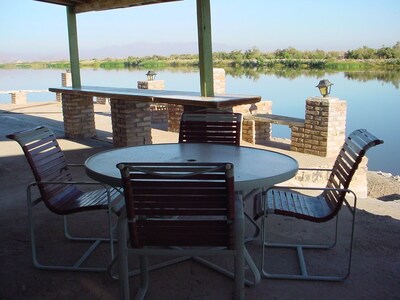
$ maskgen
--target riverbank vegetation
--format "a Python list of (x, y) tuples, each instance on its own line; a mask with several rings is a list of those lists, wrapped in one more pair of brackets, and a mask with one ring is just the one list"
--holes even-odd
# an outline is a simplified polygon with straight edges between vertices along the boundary
[[(291, 47), (284, 49), (279, 49), (273, 52), (263, 52), (255, 47), (246, 51), (236, 50), (228, 52), (217, 52), (213, 53), (214, 67), (235, 68), (262, 68), (278, 70), (284, 69), (348, 71), (355, 70), (400, 70), (400, 42), (397, 42), (394, 46), (375, 49), (366, 46), (354, 50), (342, 51), (325, 51), (321, 50), (307, 51), (301, 51)], [(121, 59), (116, 59), (112, 58), (83, 60), (80, 63), (82, 67), (113, 69), (126, 68), (147, 68), (157, 69), (169, 67), (194, 67), (198, 66), (199, 60), (197, 54), (174, 54), (169, 56), (151, 55), (153, 56), (137, 57), (131, 56)], [(0, 64), (0, 68), (48, 68), (69, 69), (69, 61), (56, 61), (54, 62), (30, 62), (7, 64)]]

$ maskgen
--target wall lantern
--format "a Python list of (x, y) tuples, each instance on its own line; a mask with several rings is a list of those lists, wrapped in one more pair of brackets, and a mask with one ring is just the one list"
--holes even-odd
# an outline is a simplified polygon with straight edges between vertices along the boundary
[(329, 80), (325, 79), (323, 81), (322, 79), (316, 87), (318, 87), (320, 92), (323, 97), (327, 97), (330, 94), (331, 90), (331, 86), (333, 85)]
[(150, 81), (156, 80), (155, 79), (155, 78), (157, 74), (153, 71), (148, 71), (146, 75), (147, 76), (147, 80)]

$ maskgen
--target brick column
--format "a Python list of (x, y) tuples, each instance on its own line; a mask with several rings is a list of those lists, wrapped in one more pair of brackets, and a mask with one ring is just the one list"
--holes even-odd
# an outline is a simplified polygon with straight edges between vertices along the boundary
[(165, 84), (164, 80), (154, 80), (150, 81), (138, 81), (137, 84), (137, 88), (140, 89), (159, 90), (164, 90), (165, 88)]
[(179, 132), (180, 126), (180, 122), (182, 114), (183, 114), (184, 108), (182, 105), (170, 104), (168, 106), (168, 131), (173, 132)]
[(213, 71), (213, 76), (214, 92), (218, 94), (224, 94), (226, 89), (226, 85), (225, 70), (222, 68), (214, 68)]
[[(168, 121), (168, 105), (164, 103), (152, 103), (150, 105), (151, 119), (151, 123), (154, 124), (158, 124), (162, 123), (166, 124)], [(165, 86), (165, 84), (164, 80), (153, 80), (149, 81), (138, 81), (137, 84), (137, 88), (139, 89), (158, 90), (164, 90)]]
[(11, 103), (14, 104), (26, 104), (27, 100), (27, 93), (25, 92), (21, 92), (21, 91), (19, 92), (11, 93), (11, 99), (12, 97)]
[[(67, 72), (61, 73), (61, 77), (62, 87), (71, 87), (72, 85), (72, 76), (70, 72), (68, 70)], [(62, 94), (60, 93), (56, 93), (56, 100), (57, 102), (61, 102), (62, 98)]]
[(311, 97), (306, 100), (305, 124), (305, 128), (295, 127), (292, 128), (292, 145), (291, 150), (304, 153), (325, 157), (333, 157), (337, 155), (345, 139), (346, 115), (347, 106), (346, 101), (331, 97)]
[(101, 97), (96, 96), (96, 104), (100, 104), (105, 105), (107, 104), (107, 99), (109, 98)]
[(150, 144), (152, 143), (151, 130), (151, 122), (150, 103), (140, 102), (129, 100), (118, 99), (110, 98), (113, 136), (113, 143), (115, 147), (132, 146)]
[(74, 95), (62, 93), (62, 106), (63, 110), (64, 126), (65, 136), (69, 138), (76, 139), (90, 138), (96, 135), (94, 113), (93, 101), (91, 96)]
[[(170, 104), (168, 107), (168, 131), (175, 132), (179, 132), (180, 122), (181, 116), (185, 108), (181, 105)], [(225, 74), (225, 70), (221, 68), (213, 68), (213, 73), (214, 93), (223, 94), (225, 93), (226, 81)]]
[[(261, 144), (271, 139), (272, 129), (272, 124), (265, 122), (259, 122), (252, 120), (247, 120), (243, 119), (242, 126), (242, 140), (251, 143)], [(241, 113), (243, 116), (251, 114), (268, 114), (272, 113), (272, 101), (266, 100), (257, 103), (237, 106), (233, 107), (233, 111), (237, 113)]]

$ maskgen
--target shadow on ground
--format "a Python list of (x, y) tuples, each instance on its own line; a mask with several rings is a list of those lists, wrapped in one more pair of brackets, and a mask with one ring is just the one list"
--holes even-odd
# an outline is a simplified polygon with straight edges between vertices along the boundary
[[(10, 114), (0, 114), (0, 183), (1, 191), (0, 246), (0, 299), (118, 299), (118, 282), (114, 280), (106, 273), (80, 273), (37, 270), (32, 266), (28, 228), (25, 188), (33, 179), (26, 161), (17, 143), (7, 140), (4, 134), (45, 123), (61, 137), (63, 133), (59, 122)], [(399, 299), (400, 263), (398, 251), (400, 247), (400, 221), (387, 215), (377, 214), (363, 208), (357, 211), (356, 226), (352, 272), (347, 280), (341, 283), (319, 282), (306, 282), (263, 279), (260, 285), (246, 288), (246, 299)], [(150, 288), (147, 299), (231, 299), (232, 281), (194, 262), (189, 261), (150, 274)], [(62, 219), (48, 212), (41, 204), (36, 210), (37, 224), (42, 242), (38, 245), (43, 257), (55, 257), (61, 259), (70, 260), (74, 254), (61, 236)], [(326, 227), (304, 222), (276, 218), (271, 220), (270, 230), (279, 238), (285, 235), (289, 239), (307, 236), (306, 229), (313, 228), (318, 239), (326, 235)], [(78, 143), (60, 139), (60, 143), (70, 163), (83, 163), (90, 155), (111, 148), (110, 144), (94, 140)], [(322, 255), (312, 252), (308, 257), (314, 261), (313, 266), (318, 269), (326, 266), (335, 270), (340, 269), (348, 249), (345, 243), (339, 243), (339, 250), (333, 250), (326, 255)], [(102, 231), (101, 219), (96, 213), (89, 213), (80, 218), (74, 218), (76, 229), (93, 233)], [(285, 256), (276, 252), (270, 261), (271, 268), (286, 267), (287, 263), (292, 261), (293, 255)], [(260, 241), (255, 241), (248, 244), (248, 249), (258, 265), (261, 253)], [(368, 200), (374, 208), (381, 208), (390, 203), (372, 199), (359, 199), (360, 203)], [(93, 262), (108, 262), (108, 249), (102, 249), (100, 255), (95, 258)], [(134, 294), (138, 286), (138, 278), (131, 278), (131, 289)], [(76, 170), (74, 174), (78, 180), (86, 177), (83, 170)], [(348, 213), (343, 211), (344, 224), (348, 224)], [(348, 226), (341, 235), (348, 238)], [(251, 209), (250, 203), (245, 209)]]

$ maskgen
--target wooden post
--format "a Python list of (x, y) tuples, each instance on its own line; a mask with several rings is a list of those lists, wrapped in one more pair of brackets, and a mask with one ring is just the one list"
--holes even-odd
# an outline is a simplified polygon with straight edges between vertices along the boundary
[(211, 32), (211, 23), (210, 4), (210, 0), (197, 0), (197, 15), (198, 35), (199, 55), (200, 75), (201, 95), (206, 97), (210, 97), (214, 96), (213, 75), (212, 43)]
[(72, 86), (75, 88), (81, 88), (80, 68), (79, 63), (79, 58), (78, 41), (77, 32), (76, 15), (72, 7), (67, 6), (67, 12), (68, 34), (69, 42), (69, 46), (70, 62), (72, 78)]

